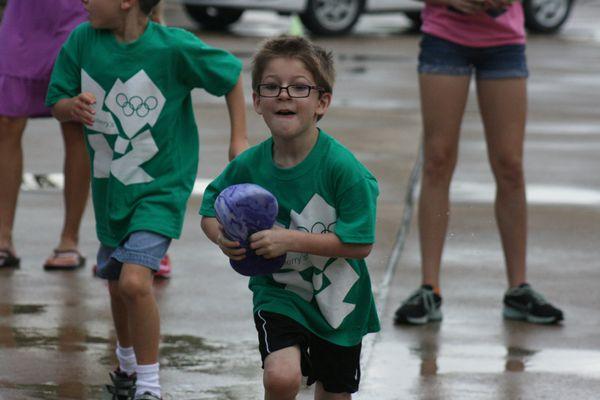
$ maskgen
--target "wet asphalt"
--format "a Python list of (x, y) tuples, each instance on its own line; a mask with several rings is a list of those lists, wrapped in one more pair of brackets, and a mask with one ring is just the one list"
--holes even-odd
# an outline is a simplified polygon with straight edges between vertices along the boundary
[[(381, 193), (378, 208), (377, 245), (368, 260), (382, 321), (382, 332), (365, 339), (362, 387), (356, 399), (597, 399), (600, 392), (600, 292), (596, 289), (599, 278), (600, 180), (599, 176), (600, 124), (599, 94), (600, 32), (594, 24), (600, 16), (600, 4), (582, 0), (562, 33), (553, 37), (533, 36), (529, 38), (529, 113), (525, 159), (529, 206), (529, 277), (532, 284), (566, 312), (563, 325), (546, 327), (501, 320), (501, 298), (506, 287), (502, 255), (493, 215), (494, 186), (485, 155), (485, 142), (473, 92), (468, 105), (461, 139), (460, 158), (452, 187), (452, 215), (443, 262), (444, 322), (423, 327), (396, 328), (391, 322), (394, 309), (419, 283), (419, 251), (411, 193), (418, 193), (418, 183), (410, 179), (417, 167), (421, 133), (416, 68), (418, 36), (408, 31), (408, 22), (400, 15), (364, 17), (353, 36), (315, 41), (335, 51), (338, 73), (333, 107), (320, 126), (346, 144), (378, 177)], [(86, 267), (75, 272), (45, 273), (41, 265), (58, 241), (62, 219), (62, 200), (60, 190), (30, 188), (21, 192), (14, 237), (22, 263), (21, 269), (0, 271), (0, 400), (57, 399), (106, 399), (103, 387), (115, 362), (113, 332), (105, 283), (92, 277), (91, 267), (97, 246), (91, 209), (87, 210), (81, 229), (81, 250), (89, 259)], [(218, 249), (203, 237), (197, 212), (202, 197), (192, 196), (182, 238), (172, 244), (173, 278), (154, 283), (162, 318), (161, 377), (167, 399), (262, 399), (260, 359), (251, 314), (251, 296), (246, 279), (232, 271)], [(226, 165), (227, 119), (223, 101), (195, 92), (194, 103), (201, 136), (199, 178), (212, 179)], [(198, 32), (207, 43), (233, 50), (245, 63), (244, 78), (249, 97), (249, 56), (264, 37), (286, 31), (290, 19), (263, 13), (250, 13), (228, 34)], [(31, 121), (24, 136), (25, 170), (32, 173), (60, 172), (63, 152), (57, 124), (49, 119)], [(249, 107), (250, 142), (257, 143), (267, 137), (262, 123)], [(194, 27), (174, 6), (166, 8), (169, 24)], [(312, 399), (311, 389), (305, 389), (298, 399)]]

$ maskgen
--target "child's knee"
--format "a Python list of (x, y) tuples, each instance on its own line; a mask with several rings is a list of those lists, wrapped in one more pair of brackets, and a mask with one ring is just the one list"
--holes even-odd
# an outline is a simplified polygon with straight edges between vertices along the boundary
[(495, 161), (493, 170), (499, 185), (503, 187), (514, 188), (524, 188), (524, 176), (522, 160), (518, 157), (505, 157), (503, 158), (499, 158)]
[(116, 297), (120, 297), (119, 286), (119, 281), (115, 280), (109, 280), (108, 283), (108, 287), (109, 293), (112, 298)]
[(279, 399), (294, 399), (300, 388), (302, 375), (300, 369), (291, 369), (293, 370), (278, 368), (271, 368), (269, 369), (265, 369), (263, 379), (264, 386), (268, 396), (268, 398)]
[(151, 284), (149, 284), (147, 279), (138, 275), (127, 275), (121, 274), (118, 285), (118, 289), (121, 296), (126, 300), (132, 301), (133, 300), (150, 295), (152, 292)]

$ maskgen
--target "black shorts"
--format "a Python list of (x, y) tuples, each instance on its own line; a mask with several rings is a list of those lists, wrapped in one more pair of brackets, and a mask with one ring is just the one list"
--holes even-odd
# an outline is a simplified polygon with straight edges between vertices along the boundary
[(339, 346), (320, 338), (292, 319), (280, 314), (263, 311), (254, 314), (255, 325), (258, 332), (259, 348), (264, 367), (264, 360), (271, 353), (288, 347), (299, 346), (301, 350), (301, 366), (302, 374), (308, 378), (307, 386), (317, 381), (321, 382), (326, 391), (332, 393), (353, 393), (358, 391), (361, 373), (360, 368), (360, 362), (361, 344), (349, 347)]

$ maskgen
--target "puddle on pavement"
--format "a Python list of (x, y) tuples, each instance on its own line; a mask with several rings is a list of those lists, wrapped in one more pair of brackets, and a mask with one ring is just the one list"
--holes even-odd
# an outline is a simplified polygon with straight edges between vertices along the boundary
[(568, 40), (576, 41), (580, 42), (589, 43), (600, 43), (600, 29), (597, 27), (593, 28), (589, 26), (584, 27), (573, 27), (563, 33), (563, 36)]
[[(600, 191), (591, 189), (553, 185), (547, 185), (529, 184), (527, 187), (527, 201), (531, 204), (560, 205), (585, 206), (596, 206), (600, 204)], [(496, 188), (494, 184), (490, 183), (481, 183), (473, 182), (457, 181), (452, 184), (451, 191), (451, 195), (452, 201), (482, 203), (490, 203), (494, 201)]]
[[(257, 392), (251, 398), (260, 398), (260, 367), (260, 358), (255, 341), (232, 343), (207, 340), (203, 338), (189, 335), (162, 335), (160, 357), (161, 369), (168, 375), (170, 370), (188, 374), (191, 379), (186, 385), (170, 384), (169, 392), (173, 396), (165, 398), (222, 399), (248, 400), (248, 393)], [(67, 328), (43, 330), (12, 328), (8, 327), (13, 346), (6, 340), (0, 340), (0, 349), (11, 347), (28, 351), (49, 351), (55, 353), (55, 357), (60, 359), (67, 353), (76, 351), (86, 355), (79, 357), (76, 362), (99, 364), (109, 369), (114, 366), (114, 338), (107, 339), (90, 335), (76, 328)], [(102, 386), (93, 386), (81, 381), (54, 383), (50, 382), (31, 384), (13, 383), (19, 379), (10, 381), (4, 377), (0, 379), (0, 398), (14, 394), (18, 399), (108, 399)], [(66, 358), (76, 370), (77, 366), (72, 364), (74, 359)]]
[(87, 335), (84, 331), (76, 327), (62, 327), (58, 329), (43, 330), (5, 327), (2, 337), (6, 339), (10, 336), (12, 346), (9, 346), (6, 340), (0, 340), (0, 348), (5, 347), (28, 347), (47, 350), (50, 349), (59, 349), (62, 351), (85, 351), (88, 344), (106, 344), (109, 340), (99, 337)]
[(366, 74), (368, 70), (366, 66), (355, 66), (347, 68), (346, 68), (345, 72), (351, 75), (361, 75)]
[(388, 62), (395, 63), (400, 62), (409, 63), (414, 62), (415, 58), (416, 57), (403, 55), (393, 54), (357, 54), (339, 53), (337, 56), (340, 62), (364, 62), (362, 63), (371, 62)]
[(211, 374), (220, 374), (234, 370), (239, 375), (253, 377), (256, 373), (258, 353), (256, 342), (239, 343), (235, 344), (214, 342), (198, 337), (186, 335), (172, 336), (166, 335), (162, 337), (160, 352), (160, 362), (162, 368), (174, 368), (191, 372), (201, 372)]
[(0, 380), (0, 387), (7, 396), (14, 392), (15, 396), (10, 398), (21, 398), (26, 399), (49, 400), (88, 399), (99, 399), (103, 398), (105, 391), (103, 385), (97, 385), (93, 386), (84, 384), (80, 382), (47, 383), (41, 384), (16, 384), (3, 381)]
[(542, 122), (536, 121), (527, 123), (527, 134), (554, 135), (568, 135), (572, 140), (572, 135), (600, 135), (600, 124), (596, 122), (585, 123), (583, 122), (573, 123), (572, 121), (566, 122), (553, 121), (551, 122)]
[[(183, 393), (177, 393), (177, 397), (192, 398), (195, 400), (238, 400), (257, 399), (262, 398), (262, 387), (259, 382), (248, 383), (218, 388), (202, 391), (195, 391), (188, 394), (194, 397), (188, 397)], [(170, 399), (167, 395), (166, 400)], [(174, 395), (176, 394), (172, 393), (170, 394)]]
[[(239, 343), (233, 344), (208, 341), (203, 338), (187, 335), (163, 335), (160, 350), (161, 366), (165, 368), (173, 368), (193, 372), (200, 372), (212, 374), (218, 374), (235, 369), (240, 374), (254, 375), (257, 363), (257, 355), (256, 342)], [(5, 339), (0, 340), (0, 347), (31, 348), (45, 350), (57, 350), (61, 352), (85, 352), (90, 346), (101, 347), (114, 346), (114, 340), (96, 336), (89, 335), (84, 331), (76, 327), (62, 327), (58, 329), (41, 330), (4, 327), (0, 336)], [(112, 365), (113, 359), (112, 351), (108, 351), (108, 355), (101, 357), (100, 362), (105, 365)]]
[(489, 345), (452, 345), (444, 344), (442, 351), (433, 354), (430, 349), (414, 348), (410, 350), (411, 357), (418, 358), (421, 362), (420, 376), (440, 375), (466, 373), (481, 374), (507, 372), (520, 372), (545, 373), (594, 377), (600, 378), (600, 352), (591, 350), (552, 349), (542, 350), (535, 350), (516, 347), (508, 347)]
[(27, 304), (20, 304), (22, 305), (14, 304), (16, 305), (12, 305), (12, 314), (16, 315), (23, 314), (40, 314), (44, 312), (45, 312), (46, 306), (47, 305)]

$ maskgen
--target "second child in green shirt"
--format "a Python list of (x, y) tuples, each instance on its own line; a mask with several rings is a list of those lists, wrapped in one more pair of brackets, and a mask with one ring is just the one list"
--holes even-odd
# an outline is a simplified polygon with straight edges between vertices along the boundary
[(110, 390), (120, 398), (129, 398), (130, 392), (135, 387), (135, 399), (143, 400), (160, 399), (158, 355), (160, 325), (157, 305), (152, 290), (153, 276), (172, 239), (180, 236), (187, 201), (194, 185), (198, 163), (198, 137), (190, 93), (193, 88), (201, 88), (216, 96), (225, 95), (231, 121), (230, 160), (247, 147), (244, 98), (240, 76), (241, 62), (229, 53), (209, 46), (187, 31), (162, 26), (149, 21), (148, 16), (159, 0), (84, 0), (91, 19), (74, 30), (57, 58), (46, 101), (59, 121), (81, 121), (85, 126), (86, 141), (91, 160), (93, 200), (97, 234), (101, 244), (98, 254), (98, 276), (108, 280), (112, 312), (118, 340), (117, 347), (118, 369), (110, 374), (114, 385)]
[(378, 191), (376, 179), (344, 146), (316, 126), (326, 112), (331, 102), (334, 74), (332, 55), (302, 38), (284, 36), (268, 41), (255, 56), (253, 72), (253, 98), (255, 110), (262, 116), (270, 131), (271, 138), (244, 152), (229, 164), (221, 175), (209, 185), (204, 195), (201, 210), (203, 231), (230, 259), (244, 258), (245, 250), (223, 236), (215, 215), (214, 202), (219, 193), (228, 186), (240, 183), (255, 183), (274, 193), (279, 205), (276, 227), (253, 234), (250, 238), (251, 248), (268, 259), (287, 254), (286, 262), (277, 273), (250, 278), (249, 288), (253, 291), (254, 316), (263, 364), (266, 399), (294, 399), (299, 390), (302, 375), (307, 376), (309, 385), (316, 381), (315, 399), (319, 400), (332, 399), (349, 399), (359, 386), (361, 342), (364, 334), (379, 331), (379, 323), (373, 297), (369, 275), (364, 258), (370, 253), (375, 237), (376, 202)]

